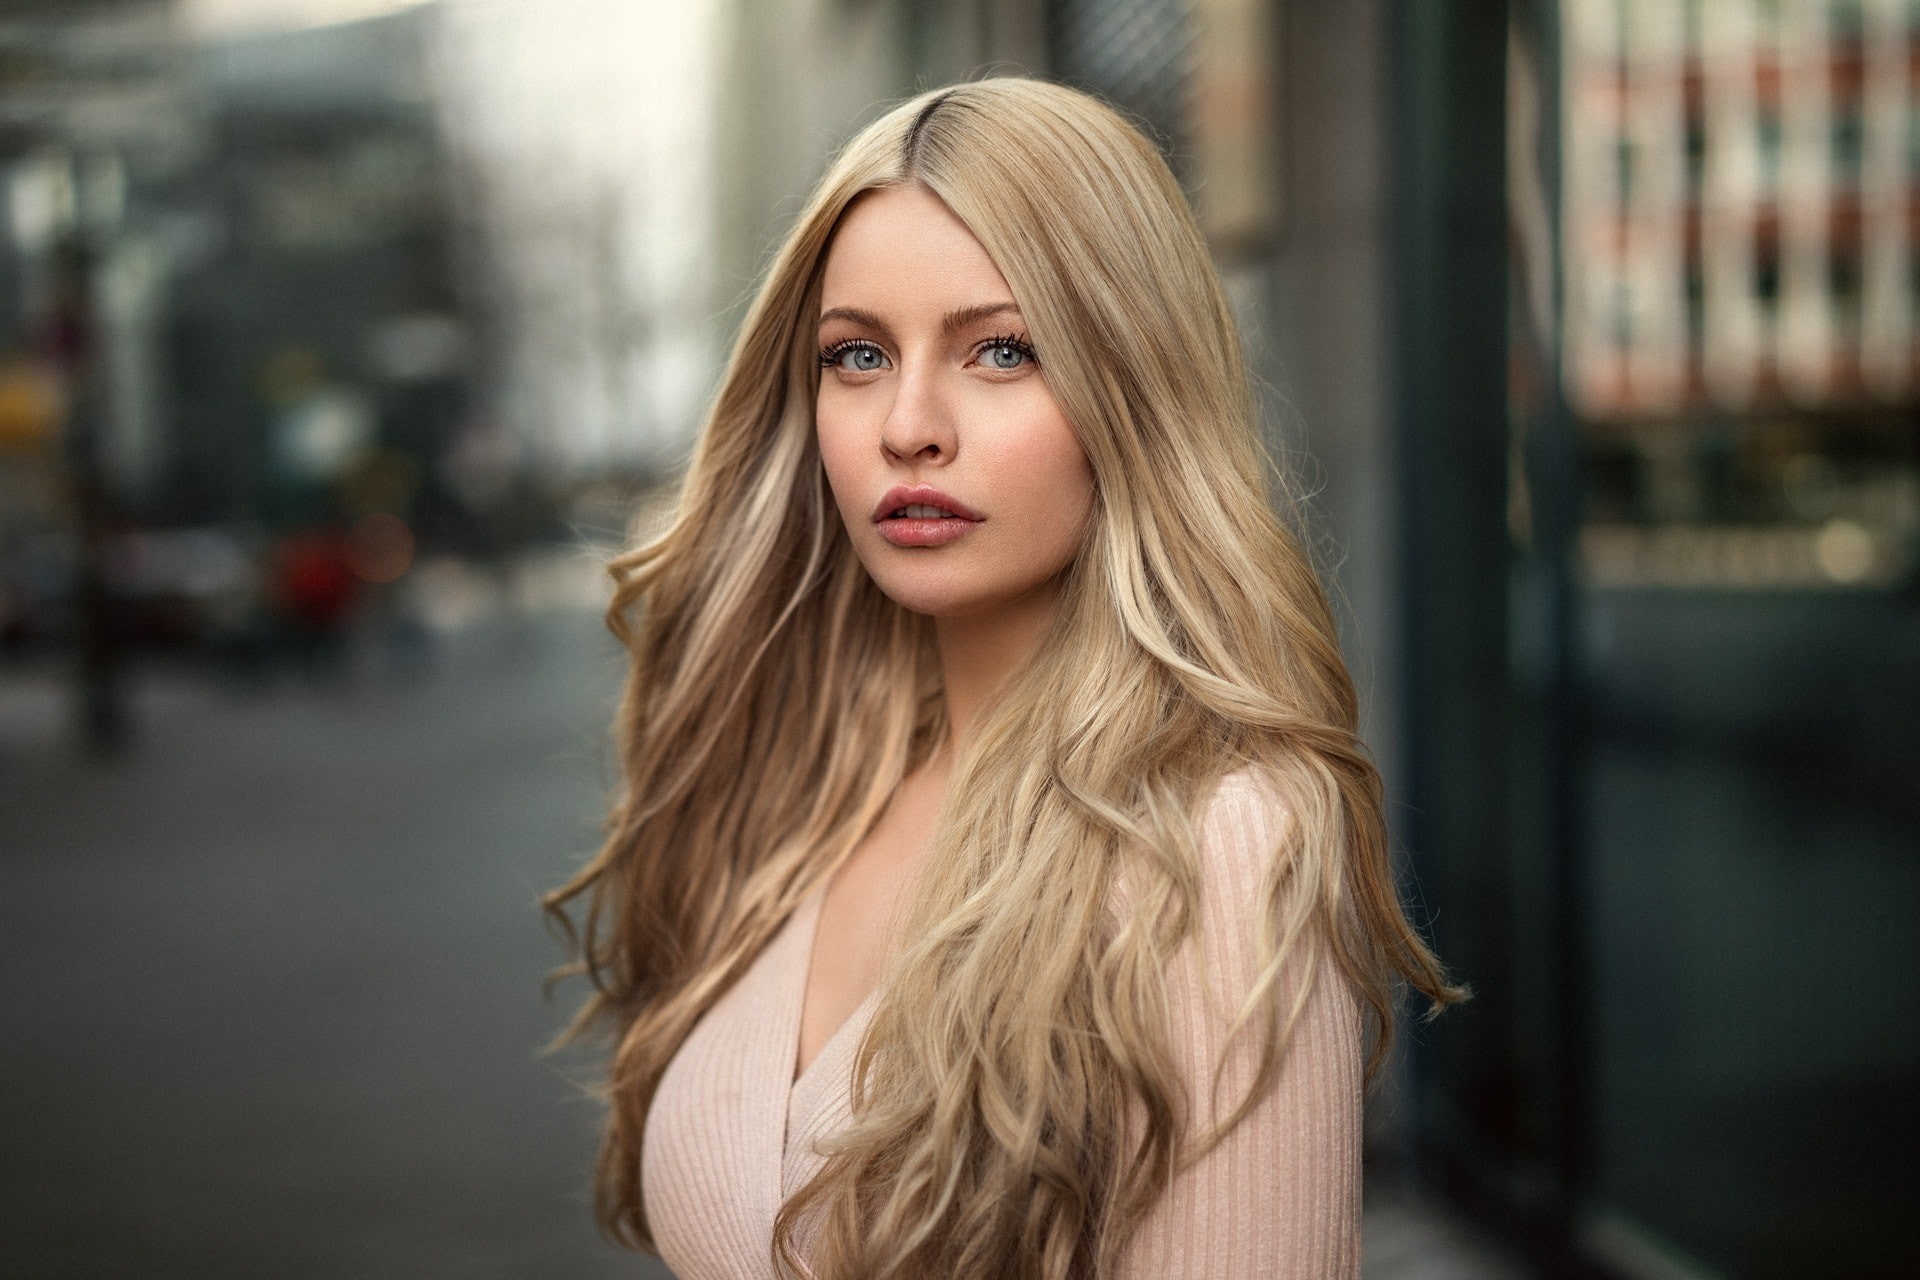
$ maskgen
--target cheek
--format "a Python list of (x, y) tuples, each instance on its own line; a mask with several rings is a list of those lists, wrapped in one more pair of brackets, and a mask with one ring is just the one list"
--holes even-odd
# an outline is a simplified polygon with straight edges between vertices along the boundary
[(815, 442), (832, 492), (844, 515), (846, 498), (853, 492), (855, 478), (853, 465), (854, 451), (852, 436), (845, 423), (843, 416), (817, 405), (815, 419)]
[(1056, 411), (1028, 425), (1005, 460), (1005, 474), (1018, 477), (1023, 494), (1028, 537), (1052, 559), (1069, 555), (1077, 546), (1093, 504), (1093, 481), (1090, 463), (1073, 432)]

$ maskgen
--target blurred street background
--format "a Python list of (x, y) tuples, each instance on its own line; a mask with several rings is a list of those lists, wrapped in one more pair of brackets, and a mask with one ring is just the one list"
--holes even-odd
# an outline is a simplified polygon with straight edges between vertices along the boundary
[(0, 1247), (1, 1277), (664, 1276), (595, 1238), (587, 1188), (598, 1117), (588, 1056), (540, 1056), (580, 993), (540, 994), (561, 952), (535, 902), (594, 849), (622, 656), (601, 625), (605, 557), (660, 516), (758, 272), (838, 142), (916, 89), (995, 71), (1047, 76), (1103, 94), (1155, 134), (1196, 203), (1263, 383), (1266, 432), (1300, 479), (1383, 771), (1414, 915), (1477, 998), (1430, 1026), (1411, 1026), (1368, 1120), (1368, 1278), (1782, 1280), (1920, 1276), (1910, 1206), (1920, 1203), (1920, 912), (1920, 4), (1912, 0), (315, 0), (0, 0)]

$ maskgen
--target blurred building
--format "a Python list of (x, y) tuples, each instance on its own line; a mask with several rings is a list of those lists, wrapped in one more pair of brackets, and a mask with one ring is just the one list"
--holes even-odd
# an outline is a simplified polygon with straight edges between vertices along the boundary
[[(85, 419), (87, 450), (122, 488), (145, 489), (164, 465), (163, 282), (174, 247), (172, 229), (151, 196), (190, 162), (202, 137), (184, 51), (174, 36), (166, 3), (49, 3), (22, 0), (0, 12), (0, 189), (5, 201), (0, 250), (0, 355), (17, 378), (28, 365), (61, 384), (60, 411), (32, 430), (19, 418), (3, 444), (15, 477), (57, 462), (59, 427), (70, 412)], [(45, 487), (28, 480), (10, 508), (17, 514), (44, 506)], [(94, 393), (84, 411), (73, 402), (82, 367), (90, 368)]]
[[(1920, 28), (1904, 2), (1681, 5), (1570, 3), (1562, 36), (1566, 79), (1564, 199), (1565, 369), (1572, 405), (1592, 425), (1609, 469), (1587, 541), (1587, 573), (1605, 584), (1657, 579), (1741, 587), (1897, 582), (1913, 571), (1920, 502), (1909, 446), (1919, 360), (1916, 182), (1913, 69), (1920, 61)], [(1713, 476), (1714, 453), (1730, 453), (1733, 475)]]
[(1900, 0), (1679, 5), (1582, 0), (1568, 4), (1563, 39), (1568, 107), (1564, 117), (1568, 385), (1583, 415), (1598, 419), (1663, 416), (1706, 405), (1736, 411), (1779, 404), (1821, 409), (1905, 403), (1915, 386), (1914, 186), (1911, 70), (1920, 53), (1911, 7)]
[[(331, 482), (357, 453), (386, 446), (427, 461), (452, 430), (451, 391), (462, 364), (440, 146), (429, 104), (422, 10), (316, 30), (197, 42), (186, 39), (170, 4), (33, 6), (4, 29), (23, 66), (5, 99), (20, 139), (8, 174), (13, 228), (3, 331), (15, 349), (68, 365), (69, 399), (91, 395), (94, 414), (69, 406), (80, 432), (89, 432), (119, 518), (150, 524), (270, 518), (288, 483)], [(325, 389), (332, 403), (302, 428), (285, 409), (294, 397)]]
[[(0, 569), (0, 634), (12, 650), (79, 654), (77, 687), (89, 741), (116, 740), (129, 655), (154, 646), (229, 654), (258, 651), (301, 614), (291, 564), (301, 540), (324, 546), (341, 588), (329, 627), (346, 620), (346, 604), (404, 572), (417, 546), (462, 553), (488, 549), (500, 523), (461, 465), (473, 415), (468, 327), (449, 202), (447, 152), (433, 105), (430, 5), (325, 3), (256, 7), (272, 24), (231, 27), (235, 3), (23, 3), (0, 11), (0, 166), (8, 217), (0, 251)], [(383, 555), (360, 555), (351, 528), (377, 515)]]
[(171, 194), (198, 222), (206, 241), (175, 283), (173, 341), (179, 436), (178, 499), (183, 515), (201, 510), (282, 527), (390, 508), (433, 518), (441, 462), (462, 422), (465, 358), (445, 155), (430, 94), (426, 7), (384, 17), (306, 30), (245, 35), (201, 45), (195, 53), (211, 131), (205, 157)]
[(149, 0), (56, 4), (24, 0), (0, 10), (0, 190), (6, 213), (0, 241), (0, 646), (56, 635), (75, 650), (78, 718), (89, 740), (103, 745), (120, 737), (118, 636), (133, 629), (171, 630), (174, 593), (112, 537), (114, 523), (126, 503), (147, 500), (163, 482), (169, 426), (166, 368), (166, 283), (178, 245), (174, 227), (153, 195), (192, 162), (200, 134), (191, 82), (167, 5)]
[(1561, 404), (1536, 401), (1523, 427), (1571, 441), (1583, 516), (1565, 579), (1581, 598), (1565, 650), (1578, 669), (1567, 783), (1581, 808), (1569, 900), (1581, 942), (1574, 988), (1589, 995), (1576, 1032), (1586, 1239), (1608, 1257), (1665, 1260), (1698, 1275), (1897, 1275), (1920, 1269), (1920, 1256), (1897, 1224), (1920, 1187), (1879, 1136), (1914, 1126), (1920, 1075), (1920, 986), (1905, 971), (1916, 928), (1901, 904), (1920, 899), (1920, 721), (1920, 331), (1920, 10), (1902, 0), (1742, 0), (1697, 4), (1569, 0), (1540, 35), (1560, 145), (1542, 148), (1557, 173)]

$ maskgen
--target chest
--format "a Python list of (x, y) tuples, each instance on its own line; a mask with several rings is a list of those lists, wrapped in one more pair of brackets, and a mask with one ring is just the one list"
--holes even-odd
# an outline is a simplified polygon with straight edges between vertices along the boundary
[(900, 943), (901, 918), (932, 837), (941, 795), (932, 786), (916, 786), (909, 780), (880, 821), (830, 881), (821, 902), (807, 970), (799, 1034), (796, 1073), (804, 1071), (822, 1047), (879, 986)]
[(781, 1203), (813, 1176), (820, 1166), (819, 1139), (840, 1129), (851, 1119), (848, 1091), (853, 1055), (873, 1007), (872, 1001), (854, 1011), (797, 1081), (793, 1075), (805, 962), (818, 921), (822, 895), (815, 893), (693, 1030), (661, 1079), (648, 1116), (641, 1161), (647, 1215), (661, 1253), (680, 1280), (740, 1280), (744, 1277), (772, 1277), (770, 1254), (775, 1216)]

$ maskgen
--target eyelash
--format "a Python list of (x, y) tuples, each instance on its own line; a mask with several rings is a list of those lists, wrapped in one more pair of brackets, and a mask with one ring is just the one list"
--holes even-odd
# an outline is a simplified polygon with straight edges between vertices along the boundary
[(1005, 334), (988, 339), (977, 349), (981, 354), (998, 347), (1008, 347), (1020, 353), (1033, 363), (1038, 364), (1037, 355), (1032, 345), (1021, 336), (1014, 334)]
[(847, 351), (860, 348), (877, 348), (874, 344), (865, 340), (849, 338), (829, 345), (819, 352), (819, 363), (823, 369), (833, 366)]
[[(998, 347), (1012, 348), (1037, 365), (1037, 355), (1032, 345), (1021, 336), (1009, 333), (989, 338), (980, 344), (976, 351), (983, 353)], [(832, 368), (847, 351), (862, 348), (878, 349), (875, 344), (864, 339), (847, 338), (822, 348), (818, 356), (820, 367)]]

